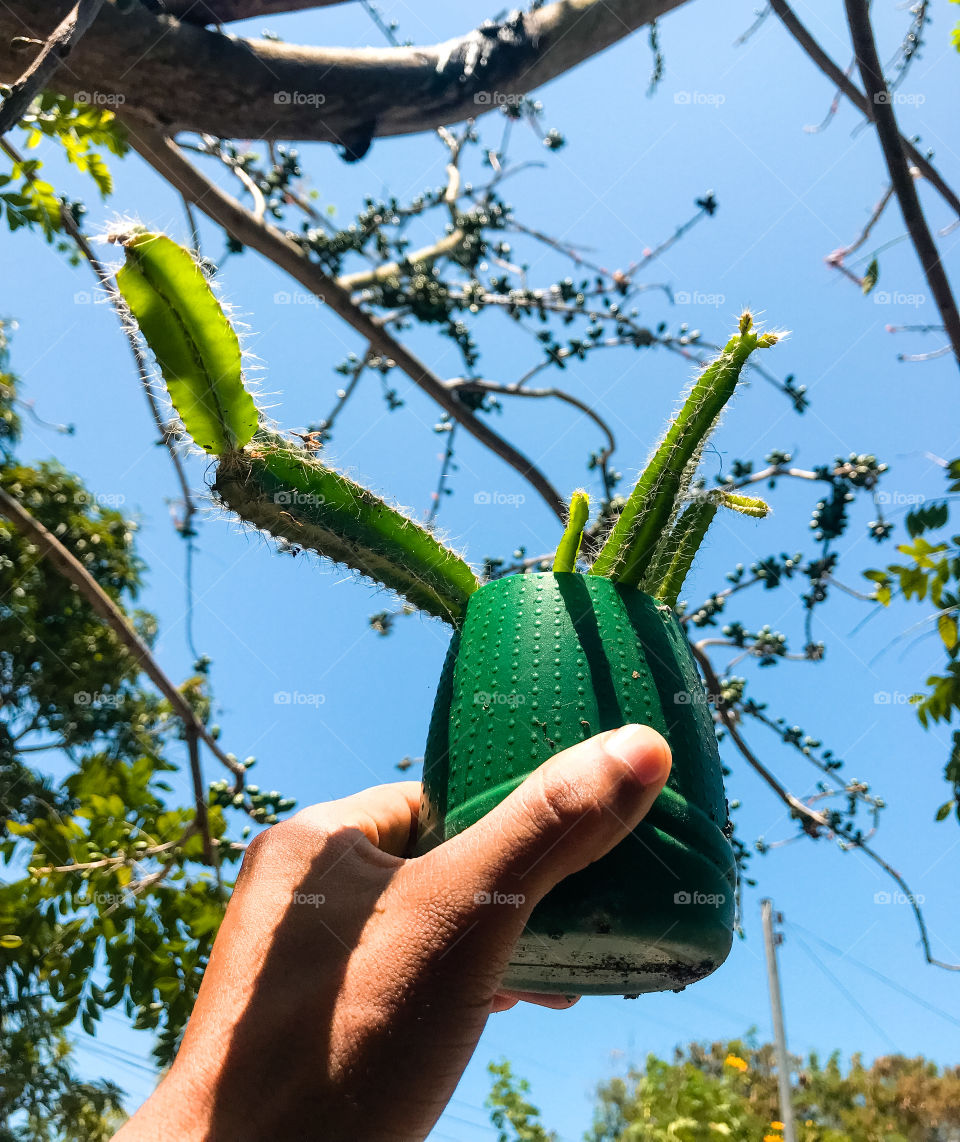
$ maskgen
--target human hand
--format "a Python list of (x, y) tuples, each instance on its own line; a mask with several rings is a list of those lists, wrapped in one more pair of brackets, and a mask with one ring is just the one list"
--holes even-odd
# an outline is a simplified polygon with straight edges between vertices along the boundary
[[(558, 881), (602, 856), (641, 821), (670, 773), (670, 751), (664, 739), (649, 727), (627, 726), (580, 743), (549, 760), (479, 823), (425, 855), (412, 857), (421, 787), (414, 781), (376, 787), (342, 800), (310, 807), (256, 837), (247, 851), (176, 1062), (155, 1093), (118, 1134), (116, 1142), (258, 1142), (280, 1138), (288, 1142), (412, 1142), (425, 1138), (451, 1096), (490, 1015), (523, 999), (566, 1008), (574, 998), (503, 992), (499, 983), (532, 908)], [(514, 904), (483, 903), (508, 897)]]

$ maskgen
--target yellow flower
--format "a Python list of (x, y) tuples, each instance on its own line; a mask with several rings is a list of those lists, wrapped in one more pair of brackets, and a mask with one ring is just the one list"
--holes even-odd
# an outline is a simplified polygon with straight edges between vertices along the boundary
[(745, 1072), (749, 1069), (748, 1064), (745, 1060), (733, 1054), (729, 1054), (724, 1061), (724, 1065), (729, 1066), (741, 1072)]
[(774, 1121), (770, 1123), (773, 1130), (783, 1131), (784, 1127), (783, 1123), (778, 1121)]
[(766, 1134), (763, 1138), (763, 1142), (783, 1142), (782, 1136), (778, 1134)]

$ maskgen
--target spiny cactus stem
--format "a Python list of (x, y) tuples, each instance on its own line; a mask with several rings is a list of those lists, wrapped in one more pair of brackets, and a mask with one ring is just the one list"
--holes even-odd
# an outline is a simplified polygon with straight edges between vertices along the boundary
[(558, 546), (553, 566), (553, 572), (571, 572), (575, 571), (583, 536), (583, 532), (589, 517), (589, 497), (586, 492), (579, 490), (572, 495), (566, 528)]

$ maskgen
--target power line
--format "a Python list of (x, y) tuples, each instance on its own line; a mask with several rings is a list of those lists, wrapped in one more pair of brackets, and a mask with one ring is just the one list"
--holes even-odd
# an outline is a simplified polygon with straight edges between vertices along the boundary
[(823, 973), (880, 1036), (887, 1041), (896, 1053), (898, 1049), (897, 1045), (888, 1034), (874, 1019), (870, 1014), (853, 996), (843, 984), (830, 970), (804, 941), (797, 932), (794, 932), (795, 939), (803, 951), (807, 954)]
[(786, 926), (803, 932), (823, 947), (843, 960), (852, 964), (867, 972), (905, 997), (956, 1026), (960, 1027), (960, 1020), (913, 992), (897, 981), (892, 979), (866, 963), (841, 950), (813, 932), (794, 922)]

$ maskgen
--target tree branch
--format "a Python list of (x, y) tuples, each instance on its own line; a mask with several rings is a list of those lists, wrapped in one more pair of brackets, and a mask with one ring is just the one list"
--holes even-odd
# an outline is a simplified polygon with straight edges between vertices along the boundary
[(825, 833), (840, 836), (844, 842), (844, 847), (858, 849), (879, 866), (900, 887), (910, 904), (919, 932), (925, 960), (932, 965), (951, 971), (960, 971), (960, 965), (938, 960), (933, 955), (925, 920), (917, 899), (902, 875), (861, 839), (849, 835), (822, 813), (815, 810), (789, 792), (755, 755), (740, 733), (730, 709), (721, 698), (721, 685), (709, 657), (693, 643), (691, 648), (704, 674), (709, 695), (713, 696), (714, 706), (718, 718), (743, 757), (787, 807), (792, 817), (799, 821), (805, 833), (816, 839)]
[(196, 801), (196, 819), (213, 862), (206, 801), (196, 742), (202, 740), (216, 757), (234, 774), (237, 792), (243, 788), (244, 767), (226, 755), (209, 733), (180, 691), (162, 670), (147, 645), (130, 625), (120, 609), (74, 555), (9, 493), (0, 488), (0, 513), (8, 519), (20, 533), (34, 543), (59, 573), (76, 586), (79, 592), (116, 635), (119, 641), (170, 703), (175, 715), (182, 721), (187, 737)]
[[(62, 92), (86, 90), (112, 96), (128, 117), (136, 117), (171, 134), (186, 129), (222, 137), (313, 140), (342, 144), (347, 158), (360, 158), (374, 137), (421, 132), (498, 109), (501, 96), (524, 94), (548, 83), (686, 0), (558, 0), (526, 13), (519, 13), (433, 46), (349, 49), (301, 46), (271, 41), (240, 39), (153, 13), (139, 2), (125, 11), (110, 3), (70, 58), (70, 79), (58, 81)], [(5, 0), (0, 7), (0, 78), (15, 76), (20, 70), (9, 41), (18, 35), (46, 39), (52, 21), (66, 8), (65, 0)]]
[(35, 96), (48, 85), (59, 67), (88, 29), (102, 7), (104, 0), (79, 0), (49, 36), (33, 63), (11, 87), (10, 91), (0, 107), (0, 137), (16, 125), (26, 112)]
[(261, 18), (279, 14), (330, 6), (344, 2), (344, 0), (163, 0), (163, 6), (166, 12), (184, 22), (193, 24), (224, 23), (253, 18)]
[[(797, 17), (786, 0), (770, 0), (771, 7), (789, 32), (813, 62), (860, 111), (869, 120), (874, 121), (874, 106), (855, 85), (848, 76), (826, 53), (809, 31)], [(901, 145), (912, 163), (918, 168), (925, 179), (931, 183), (960, 218), (960, 199), (926, 157), (922, 155), (910, 141), (901, 136)]]
[(960, 366), (960, 315), (943, 264), (922, 210), (914, 180), (910, 172), (890, 95), (878, 55), (869, 14), (868, 0), (845, 0), (846, 13), (862, 81), (868, 102), (873, 108), (873, 120), (893, 187), (908, 231), (941, 317), (956, 360)]
[(319, 268), (289, 237), (265, 221), (261, 221), (189, 163), (174, 142), (137, 123), (128, 122), (131, 145), (172, 186), (238, 241), (258, 252), (290, 275), (359, 333), (376, 353), (395, 362), (400, 369), (471, 434), (514, 469), (533, 486), (560, 520), (565, 519), (565, 502), (540, 469), (465, 406), (440, 378), (350, 298), (350, 294)]

